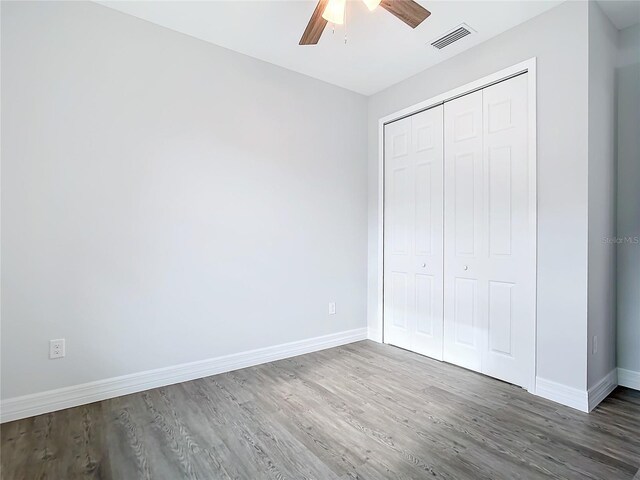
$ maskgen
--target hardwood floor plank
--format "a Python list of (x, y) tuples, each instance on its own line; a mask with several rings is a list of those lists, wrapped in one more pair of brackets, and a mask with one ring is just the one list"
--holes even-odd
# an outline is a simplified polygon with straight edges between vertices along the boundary
[(451, 480), (545, 479), (640, 480), (640, 392), (618, 387), (593, 413), (586, 414), (526, 393), (521, 388), (390, 346), (365, 341), (253, 367), (9, 423), (0, 426), (0, 477), (7, 480), (21, 479), (251, 479), (432, 479)]
[[(25, 478), (52, 479), (67, 478), (90, 479), (107, 478), (111, 475), (109, 467), (108, 451), (103, 442), (104, 429), (102, 423), (100, 403), (83, 406), (7, 424), (1, 427), (2, 478)], [(6, 462), (6, 458), (15, 459), (20, 461)]]
[(106, 424), (106, 440), (109, 451), (110, 463), (114, 478), (120, 478), (151, 479), (151, 462), (147, 449), (148, 439), (143, 427), (151, 421), (140, 404), (142, 400), (141, 394), (135, 394), (108, 400), (103, 403), (105, 424)]

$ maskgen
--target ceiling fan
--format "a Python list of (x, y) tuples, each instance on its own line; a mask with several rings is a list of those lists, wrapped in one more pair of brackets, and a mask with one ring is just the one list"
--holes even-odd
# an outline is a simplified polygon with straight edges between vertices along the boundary
[[(327, 23), (330, 21), (335, 24), (342, 24), (344, 21), (345, 6), (346, 0), (319, 0), (306, 28), (300, 40), (299, 45), (313, 45), (317, 44)], [(379, 5), (386, 10), (404, 22), (412, 28), (415, 28), (425, 20), (432, 13), (413, 0), (362, 0), (371, 11)]]

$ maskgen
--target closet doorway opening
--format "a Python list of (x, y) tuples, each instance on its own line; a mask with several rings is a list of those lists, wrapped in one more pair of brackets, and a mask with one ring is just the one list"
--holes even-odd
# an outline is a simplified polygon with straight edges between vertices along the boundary
[(491, 376), (533, 391), (535, 383), (536, 291), (536, 238), (537, 226), (536, 195), (535, 58), (389, 116), (380, 120), (380, 139), (381, 231), (379, 259), (382, 269), (379, 287), (379, 313), (384, 342)]

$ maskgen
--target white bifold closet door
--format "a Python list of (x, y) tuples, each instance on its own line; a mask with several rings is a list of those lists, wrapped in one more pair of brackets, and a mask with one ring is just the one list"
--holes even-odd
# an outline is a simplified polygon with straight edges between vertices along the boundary
[(443, 324), (443, 142), (443, 106), (439, 106), (385, 125), (385, 154), (384, 305), (384, 326), (385, 342), (442, 360)]
[(534, 363), (535, 268), (534, 259), (535, 222), (533, 215), (528, 147), (527, 73), (445, 103), (444, 111), (444, 142), (445, 162), (444, 193), (444, 360), (522, 386), (529, 386), (532, 382)]

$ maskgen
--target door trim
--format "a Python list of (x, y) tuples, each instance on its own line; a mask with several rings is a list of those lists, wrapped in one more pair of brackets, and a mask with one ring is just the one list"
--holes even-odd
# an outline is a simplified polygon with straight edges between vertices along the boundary
[(529, 385), (525, 387), (530, 393), (535, 393), (535, 388), (537, 348), (537, 130), (536, 126), (537, 112), (536, 56), (464, 85), (405, 108), (383, 117), (378, 120), (378, 223), (378, 234), (376, 293), (376, 313), (368, 319), (369, 338), (380, 343), (384, 343), (384, 320), (383, 316), (384, 268), (384, 129), (385, 125), (436, 106), (446, 102), (524, 73), (528, 73), (527, 89), (528, 111), (529, 184), (530, 204), (529, 219), (532, 229), (535, 233), (531, 247), (533, 251), (531, 256), (533, 264), (536, 303), (534, 307), (534, 321), (532, 334), (534, 355), (532, 373)]

